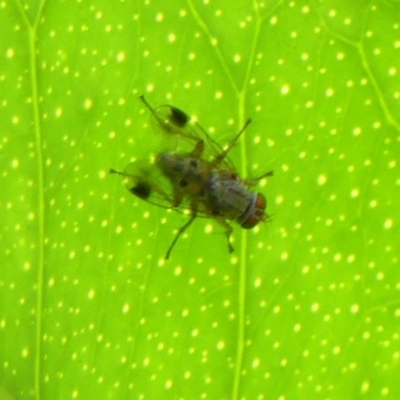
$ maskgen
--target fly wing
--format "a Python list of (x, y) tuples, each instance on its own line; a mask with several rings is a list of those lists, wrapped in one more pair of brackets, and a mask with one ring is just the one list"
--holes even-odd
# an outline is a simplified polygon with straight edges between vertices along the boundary
[(170, 209), (186, 215), (191, 214), (195, 211), (197, 216), (206, 218), (210, 218), (210, 212), (200, 197), (196, 201), (188, 196), (180, 196), (181, 193), (177, 193), (174, 187), (171, 183), (160, 171), (154, 163), (144, 160), (139, 160), (128, 164), (122, 173), (111, 168), (110, 173), (117, 174), (124, 178), (124, 183), (129, 192), (135, 196), (153, 205), (167, 209)]
[[(204, 150), (201, 158), (206, 161), (211, 162), (216, 159), (221, 158), (221, 154), (224, 154), (224, 150), (199, 124), (183, 111), (171, 105), (162, 105), (153, 109), (142, 95), (141, 99), (152, 114), (156, 128), (161, 129), (162, 133), (167, 137), (171, 148), (176, 152), (187, 154), (191, 153), (196, 145), (201, 141), (204, 143)], [(234, 166), (225, 153), (218, 165), (225, 169), (234, 170)], [(228, 145), (229, 149), (232, 148), (238, 136)]]
[(173, 196), (166, 183), (154, 163), (142, 160), (129, 163), (125, 168), (123, 172), (111, 171), (123, 176), (125, 185), (129, 192), (135, 196), (140, 198), (152, 204), (165, 208), (171, 208), (173, 204)]

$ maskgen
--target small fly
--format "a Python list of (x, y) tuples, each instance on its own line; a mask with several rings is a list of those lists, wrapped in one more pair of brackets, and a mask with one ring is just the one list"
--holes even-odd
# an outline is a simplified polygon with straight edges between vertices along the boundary
[(226, 147), (222, 148), (202, 127), (181, 110), (171, 105), (164, 105), (154, 108), (148, 103), (144, 96), (139, 97), (151, 113), (156, 123), (167, 138), (174, 139), (174, 150), (158, 152), (153, 159), (145, 162), (136, 161), (128, 164), (122, 173), (111, 168), (110, 172), (123, 176), (127, 189), (134, 195), (152, 204), (189, 215), (188, 221), (178, 230), (167, 251), (165, 258), (169, 258), (172, 250), (180, 237), (189, 227), (197, 217), (213, 218), (224, 227), (230, 253), (234, 250), (230, 240), (232, 232), (231, 221), (236, 221), (243, 229), (250, 229), (269, 218), (266, 212), (267, 201), (264, 195), (250, 190), (260, 179), (274, 175), (272, 170), (254, 179), (242, 179), (229, 159), (228, 154), (252, 120), (247, 120), (242, 128)]

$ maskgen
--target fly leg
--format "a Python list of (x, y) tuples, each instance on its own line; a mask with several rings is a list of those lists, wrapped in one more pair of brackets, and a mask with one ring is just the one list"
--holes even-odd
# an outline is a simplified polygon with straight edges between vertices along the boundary
[(225, 234), (227, 239), (228, 247), (229, 252), (232, 253), (234, 250), (234, 248), (231, 243), (231, 237), (233, 230), (232, 226), (228, 223), (227, 223), (225, 219), (216, 217), (218, 218), (215, 219), (225, 228)]
[(242, 134), (250, 123), (251, 123), (251, 119), (247, 119), (244, 125), (239, 132), (228, 145), (226, 149), (224, 150), (213, 159), (211, 163), (213, 167), (218, 166), (224, 159), (228, 154), (230, 150), (234, 147), (237, 141)]
[(197, 215), (197, 210), (192, 210), (192, 214), (189, 220), (181, 227), (180, 227), (171, 244), (166, 254), (165, 259), (168, 260), (170, 256), (172, 250), (177, 242), (179, 238), (189, 227), (192, 224), (195, 219)]
[(264, 178), (273, 176), (273, 172), (272, 170), (265, 173), (258, 177), (254, 178), (246, 179), (245, 181), (247, 185), (252, 186), (256, 185), (258, 182), (259, 181)]

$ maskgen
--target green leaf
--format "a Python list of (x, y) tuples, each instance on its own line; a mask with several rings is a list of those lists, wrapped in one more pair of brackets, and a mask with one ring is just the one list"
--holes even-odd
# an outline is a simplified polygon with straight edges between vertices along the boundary
[[(34, 399), (160, 399), (311, 399), (398, 398), (400, 290), (398, 244), (400, 191), (399, 21), (399, 1), (376, 2), (333, 0), (318, 2), (197, 1), (169, 2), (155, 0), (143, 2), (5, 2), (1, 3), (0, 137), (2, 189), (0, 195), (1, 240), (0, 273), (0, 398)], [(109, 168), (122, 169), (132, 160), (147, 157), (158, 141), (149, 122), (149, 114), (137, 98), (144, 93), (152, 105), (173, 104), (193, 116), (222, 145), (227, 144), (249, 116), (253, 120), (231, 155), (241, 176), (255, 177), (273, 168), (275, 175), (257, 189), (266, 195), (272, 221), (251, 231), (234, 230), (235, 254), (228, 254), (222, 228), (212, 219), (198, 219), (178, 242), (168, 263), (162, 260), (176, 230), (188, 220), (182, 215), (152, 206), (128, 194), (118, 176), (108, 174)]]

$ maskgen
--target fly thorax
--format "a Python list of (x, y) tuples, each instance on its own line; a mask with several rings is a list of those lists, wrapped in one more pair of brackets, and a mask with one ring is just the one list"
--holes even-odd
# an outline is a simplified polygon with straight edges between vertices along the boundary
[(244, 183), (235, 174), (221, 173), (213, 173), (208, 183), (206, 193), (207, 201), (215, 214), (232, 220), (238, 220), (248, 209), (254, 194), (250, 192)]

